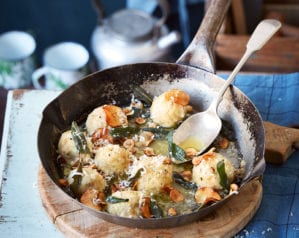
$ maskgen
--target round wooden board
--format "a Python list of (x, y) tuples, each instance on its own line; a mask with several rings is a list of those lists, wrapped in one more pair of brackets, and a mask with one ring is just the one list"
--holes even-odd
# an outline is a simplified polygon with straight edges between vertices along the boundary
[(60, 190), (51, 180), (46, 173), (43, 168), (40, 168), (38, 176), (38, 185), (41, 198), (43, 205), (51, 220), (61, 231), (66, 237), (116, 237), (121, 238), (130, 237), (161, 237), (165, 238), (198, 237), (232, 237), (242, 229), (251, 219), (259, 207), (262, 197), (262, 186), (260, 182), (256, 180), (251, 182), (242, 188), (239, 194), (233, 197), (218, 210), (204, 219), (198, 221), (190, 224), (173, 228), (163, 229), (146, 229), (148, 230), (127, 227), (114, 224), (105, 221), (92, 215), (83, 209), (74, 201)]

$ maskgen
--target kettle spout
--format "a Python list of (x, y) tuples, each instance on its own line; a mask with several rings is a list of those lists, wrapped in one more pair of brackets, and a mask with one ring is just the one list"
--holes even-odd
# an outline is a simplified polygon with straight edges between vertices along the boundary
[(169, 46), (178, 42), (181, 40), (181, 36), (179, 32), (175, 31), (173, 31), (168, 34), (160, 38), (157, 43), (158, 48), (163, 49), (169, 47)]

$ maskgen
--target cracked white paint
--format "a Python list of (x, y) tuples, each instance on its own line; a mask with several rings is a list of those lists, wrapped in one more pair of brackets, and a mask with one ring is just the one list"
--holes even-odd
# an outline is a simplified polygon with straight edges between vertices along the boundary
[(2, 143), (2, 149), (0, 159), (1, 190), (0, 219), (0, 231), (1, 237), (28, 237), (32, 238), (37, 237), (63, 237), (62, 233), (52, 224), (45, 211), (42, 205), (37, 186), (37, 178), (40, 162), (37, 150), (37, 133), (42, 112), (44, 106), (60, 93), (59, 92), (45, 91), (35, 91), (10, 91), (8, 95)]

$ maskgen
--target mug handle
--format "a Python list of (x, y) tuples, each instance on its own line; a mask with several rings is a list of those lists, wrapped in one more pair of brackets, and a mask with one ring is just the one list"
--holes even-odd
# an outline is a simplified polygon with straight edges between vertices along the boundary
[(32, 76), (32, 80), (33, 86), (37, 89), (45, 89), (45, 87), (41, 85), (40, 80), (42, 76), (46, 75), (49, 71), (47, 67), (42, 67), (37, 69), (33, 72)]

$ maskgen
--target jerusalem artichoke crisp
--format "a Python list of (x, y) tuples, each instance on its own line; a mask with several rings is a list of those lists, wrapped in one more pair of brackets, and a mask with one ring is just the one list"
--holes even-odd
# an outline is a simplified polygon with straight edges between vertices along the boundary
[[(192, 141), (181, 145), (176, 145), (172, 140), (173, 131), (184, 119), (193, 113), (189, 94), (179, 89), (172, 89), (154, 98), (137, 85), (131, 99), (131, 104), (126, 106), (109, 104), (103, 105), (96, 108), (89, 114), (85, 122), (79, 125), (74, 121), (68, 130), (62, 133), (58, 145), (58, 162), (65, 176), (59, 180), (60, 184), (82, 203), (94, 209), (129, 218), (158, 218), (191, 213), (216, 202), (231, 194), (238, 192), (238, 183), (242, 177), (244, 170), (244, 161), (240, 158), (234, 141), (223, 133), (221, 133), (207, 152), (201, 155), (197, 154), (201, 146)], [(227, 157), (234, 157), (240, 162), (236, 167)], [(186, 160), (191, 160), (184, 163), (178, 163)]]

